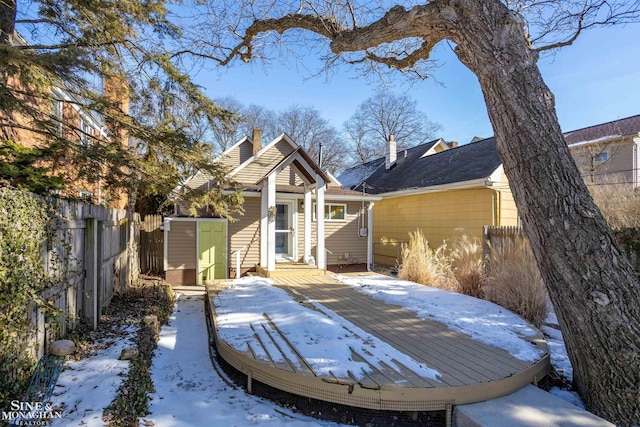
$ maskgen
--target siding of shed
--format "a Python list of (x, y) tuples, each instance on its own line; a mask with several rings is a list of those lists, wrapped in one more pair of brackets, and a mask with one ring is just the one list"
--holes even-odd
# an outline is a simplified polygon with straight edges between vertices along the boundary
[(167, 233), (168, 244), (167, 245), (167, 261), (166, 280), (170, 283), (176, 285), (196, 285), (197, 255), (197, 240), (196, 236), (197, 228), (197, 223), (194, 221), (171, 221), (170, 229)]
[(168, 236), (167, 265), (169, 269), (195, 269), (197, 258), (197, 241), (196, 236), (197, 226), (196, 221), (171, 221)]

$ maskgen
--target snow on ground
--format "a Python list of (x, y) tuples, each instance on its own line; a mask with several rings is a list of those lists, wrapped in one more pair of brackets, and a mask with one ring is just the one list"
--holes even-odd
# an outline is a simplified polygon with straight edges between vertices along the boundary
[(475, 340), (504, 349), (518, 359), (533, 362), (543, 356), (543, 351), (526, 339), (535, 336), (537, 332), (525, 320), (502, 307), (487, 301), (386, 276), (378, 275), (367, 275), (352, 277), (336, 275), (335, 278), (359, 291), (390, 304), (398, 305), (407, 310), (416, 312), (418, 317), (443, 323), (451, 329), (468, 335)]
[[(573, 380), (573, 369), (569, 359), (562, 334), (559, 329), (557, 317), (552, 307), (550, 307), (549, 315), (545, 321), (545, 325), (541, 327), (542, 332), (544, 333), (549, 350), (551, 363), (559, 375), (566, 379), (567, 383), (571, 384)], [(551, 387), (550, 393), (585, 410), (586, 406), (580, 397), (576, 392), (561, 389), (557, 387)]]
[[(215, 300), (218, 330), (221, 338), (239, 351), (248, 351), (248, 344), (259, 359), (269, 360), (269, 355), (277, 361), (283, 361), (280, 350), (288, 351), (289, 346), (284, 342), (279, 342), (278, 347), (272, 341), (282, 341), (279, 335), (269, 324), (273, 323), (282, 332), (311, 367), (317, 375), (326, 376), (332, 374), (337, 377), (347, 377), (351, 373), (360, 380), (371, 369), (367, 363), (352, 360), (352, 348), (356, 353), (371, 355), (366, 358), (377, 367), (382, 368), (382, 363), (399, 368), (394, 359), (426, 378), (437, 379), (438, 372), (421, 364), (377, 338), (367, 333), (318, 303), (312, 302), (318, 310), (306, 307), (297, 301), (285, 291), (273, 286), (271, 280), (258, 277), (246, 277), (230, 282), (229, 288), (221, 292)], [(298, 361), (296, 354), (287, 354), (287, 358), (292, 361)], [(256, 335), (267, 348), (268, 356), (264, 351)], [(263, 313), (267, 314), (270, 319), (266, 318)]]
[(118, 389), (129, 368), (129, 361), (118, 360), (124, 348), (131, 346), (137, 331), (137, 326), (129, 326), (123, 330), (124, 336), (113, 337), (104, 339), (98, 346), (108, 346), (93, 356), (77, 361), (66, 361), (64, 367), (56, 384), (51, 402), (54, 407), (62, 407), (62, 418), (53, 419), (52, 426), (76, 426), (80, 425), (89, 427), (106, 425), (102, 419), (103, 411), (112, 401), (115, 397)]
[(567, 379), (570, 384), (573, 378), (573, 369), (570, 361), (568, 357), (567, 352), (561, 331), (555, 328), (548, 326), (542, 326), (541, 329), (545, 336), (550, 353), (551, 362), (558, 374)]
[[(141, 426), (173, 427), (192, 426), (264, 426), (321, 427), (339, 425), (296, 414), (271, 402), (246, 394), (243, 389), (230, 385), (215, 370), (209, 356), (203, 297), (179, 297), (168, 325), (163, 326), (151, 369), (152, 378), (156, 391), (151, 394), (150, 414), (141, 420)], [(118, 360), (122, 349), (130, 345), (136, 333), (135, 327), (128, 327), (121, 336), (109, 338), (97, 354), (77, 362), (66, 362), (55, 389), (51, 404), (64, 407), (62, 419), (54, 420), (52, 426), (103, 426), (102, 411), (111, 403), (128, 369), (129, 362)], [(487, 328), (493, 332), (484, 335), (494, 336), (508, 330), (506, 342), (526, 332), (526, 328), (511, 318), (508, 311), (488, 305), (484, 301), (436, 290), (385, 276), (352, 278), (338, 277), (344, 282), (374, 296), (395, 304), (404, 303), (405, 307), (454, 327), (462, 325), (470, 330)], [(317, 312), (304, 314), (304, 321), (297, 318), (289, 326), (300, 331), (306, 331), (309, 348), (326, 346), (325, 339), (357, 342), (360, 346), (372, 343), (356, 340), (366, 335), (325, 308), (317, 305), (326, 315)], [(552, 328), (543, 327), (552, 357), (552, 363), (561, 374), (570, 378), (572, 372), (560, 332)], [(280, 307), (283, 315), (300, 315), (293, 306), (301, 308), (299, 303), (289, 301), (262, 282), (259, 295), (251, 297), (261, 299), (265, 307)], [(249, 283), (240, 281), (231, 293), (241, 304), (230, 302), (253, 319), (259, 310), (249, 310)], [(551, 393), (578, 406), (584, 406), (575, 393), (553, 388)], [(527, 353), (524, 346), (513, 344), (515, 353)], [(279, 327), (286, 328), (286, 321), (275, 319)], [(425, 310), (433, 311), (434, 316), (429, 316)], [(437, 316), (445, 316), (444, 320), (433, 318)], [(551, 314), (548, 324), (554, 320)], [(448, 320), (457, 313), (454, 320)]]
[(189, 297), (179, 296), (168, 325), (163, 325), (151, 369), (151, 375), (156, 391), (151, 394), (152, 399), (149, 406), (150, 414), (141, 420), (141, 426), (169, 427), (204, 426), (288, 426), (295, 427), (336, 426), (340, 424), (318, 420), (293, 413), (272, 403), (247, 394), (240, 388), (227, 384), (213, 368), (208, 349), (208, 337), (205, 319), (203, 297)]

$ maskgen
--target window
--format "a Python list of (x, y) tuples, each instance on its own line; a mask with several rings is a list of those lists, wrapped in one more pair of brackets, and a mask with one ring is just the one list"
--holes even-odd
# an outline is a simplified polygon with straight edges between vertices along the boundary
[(79, 128), (80, 132), (79, 133), (79, 137), (81, 145), (88, 146), (92, 145), (93, 128), (84, 120), (80, 118)]
[[(346, 221), (347, 209), (346, 204), (336, 204), (328, 203), (324, 205), (324, 217), (326, 221)], [(316, 205), (314, 202), (313, 209), (313, 216), (314, 222), (316, 219)]]
[(51, 111), (52, 119), (55, 123), (56, 129), (56, 134), (61, 137), (62, 133), (63, 113), (63, 106), (62, 101), (54, 101)]
[(80, 192), (79, 190), (78, 196), (79, 200), (88, 202), (92, 202), (93, 196), (93, 192), (92, 192), (85, 190), (81, 190)]
[(594, 157), (594, 161), (597, 162), (603, 162), (609, 159), (609, 157), (608, 152), (603, 152), (596, 154)]

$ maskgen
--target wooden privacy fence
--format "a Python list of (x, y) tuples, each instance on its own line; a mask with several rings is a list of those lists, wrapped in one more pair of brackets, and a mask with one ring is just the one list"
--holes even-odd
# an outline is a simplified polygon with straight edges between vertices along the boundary
[(140, 225), (139, 214), (129, 214), (124, 210), (110, 209), (105, 207), (51, 198), (46, 198), (61, 217), (56, 231), (59, 244), (44, 251), (44, 261), (46, 270), (55, 269), (57, 264), (66, 266), (66, 289), (51, 289), (45, 297), (54, 301), (56, 306), (65, 315), (60, 318), (60, 331), (51, 331), (45, 321), (45, 315), (37, 308), (33, 309), (31, 316), (36, 332), (30, 346), (35, 357), (43, 357), (45, 346), (59, 334), (64, 334), (68, 328), (74, 329), (79, 320), (85, 320), (94, 330), (97, 326), (101, 311), (108, 306), (115, 292), (122, 291), (138, 279), (139, 272), (138, 255), (138, 246)]
[[(491, 250), (499, 250), (507, 252), (516, 250), (516, 244), (517, 240), (523, 238), (528, 240), (525, 231), (520, 227), (505, 227), (483, 226), (483, 260), (487, 260)], [(640, 274), (640, 230), (632, 228), (614, 230), (614, 236), (629, 259), (637, 274)]]
[(163, 221), (162, 216), (158, 215), (146, 215), (141, 223), (140, 236), (140, 249), (139, 253), (140, 261), (140, 271), (146, 274), (162, 274), (164, 270), (164, 234), (161, 228)]
[(515, 250), (517, 246), (516, 244), (519, 239), (527, 239), (526, 234), (522, 228), (517, 226), (483, 226), (483, 237), (482, 241), (483, 245), (483, 259), (487, 260), (491, 250), (496, 250), (504, 252), (509, 252)]

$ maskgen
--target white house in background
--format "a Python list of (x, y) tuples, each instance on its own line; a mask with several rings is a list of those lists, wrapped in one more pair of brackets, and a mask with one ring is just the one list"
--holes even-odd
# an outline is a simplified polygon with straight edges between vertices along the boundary
[(631, 183), (636, 187), (640, 184), (640, 167), (639, 163), (640, 151), (640, 114), (630, 117), (564, 133), (566, 142), (586, 184), (618, 183), (622, 182)]

